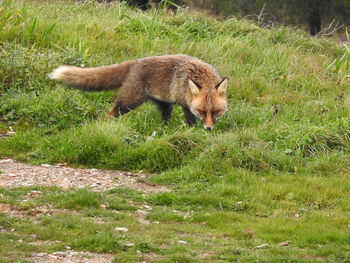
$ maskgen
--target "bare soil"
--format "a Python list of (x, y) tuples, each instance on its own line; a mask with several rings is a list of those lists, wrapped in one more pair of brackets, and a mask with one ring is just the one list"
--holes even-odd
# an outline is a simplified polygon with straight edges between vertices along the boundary
[(56, 186), (64, 189), (73, 188), (82, 188), (87, 187), (94, 191), (104, 191), (120, 187), (126, 187), (148, 193), (152, 193), (170, 191), (167, 187), (146, 183), (144, 180), (148, 175), (141, 172), (137, 173), (124, 172), (111, 170), (85, 169), (66, 167), (65, 164), (59, 164), (55, 165), (43, 164), (35, 166), (17, 162), (11, 159), (2, 159), (0, 162), (0, 187), (8, 188), (30, 186)]
[[(63, 189), (74, 188), (88, 188), (94, 191), (104, 191), (120, 187), (126, 187), (147, 193), (152, 193), (170, 191), (167, 187), (146, 183), (145, 178), (153, 175), (147, 175), (142, 172), (134, 173), (108, 170), (88, 169), (74, 168), (68, 167), (64, 164), (58, 164), (54, 165), (44, 164), (34, 166), (26, 164), (10, 159), (0, 159), (0, 187), (8, 188), (36, 186), (56, 186)], [(89, 262), (104, 263), (111, 262), (113, 254), (100, 254), (88, 252), (79, 252), (68, 249), (69, 250), (50, 253), (34, 253), (28, 260), (31, 262), (41, 263), (46, 262), (59, 263), (63, 262), (82, 263), (91, 263)], [(59, 212), (67, 212), (67, 209), (55, 209), (49, 205), (26, 210), (22, 210), (15, 206), (7, 204), (0, 204), (0, 212), (22, 219), (34, 219), (38, 216), (43, 215), (50, 215)], [(144, 210), (140, 209), (132, 214), (143, 224), (149, 224), (150, 222), (144, 218), (147, 214), (146, 210), (152, 208), (147, 206)], [(24, 198), (29, 199), (41, 194), (41, 192), (33, 190)], [(0, 231), (4, 231), (0, 227)]]

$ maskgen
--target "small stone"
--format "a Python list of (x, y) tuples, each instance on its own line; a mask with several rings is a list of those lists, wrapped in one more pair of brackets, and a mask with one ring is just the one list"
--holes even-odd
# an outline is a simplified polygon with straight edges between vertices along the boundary
[(134, 247), (134, 244), (132, 243), (127, 243), (129, 244), (125, 244), (122, 246), (126, 247), (131, 248), (129, 247)]
[(146, 216), (147, 215), (147, 211), (143, 210), (139, 210), (141, 209), (137, 210), (137, 213), (142, 216)]
[(178, 243), (181, 244), (187, 244), (187, 241), (179, 240)]
[(290, 241), (287, 240), (287, 241), (282, 242), (277, 245), (281, 246), (288, 246), (290, 242)]
[(36, 234), (32, 234), (31, 236), (30, 234), (30, 239), (31, 237), (34, 241), (37, 240), (37, 235)]
[(41, 191), (31, 190), (32, 191), (28, 192), (27, 197), (32, 197), (32, 198), (40, 194), (42, 194), (42, 192)]
[(21, 239), (19, 239), (18, 242), (21, 243), (24, 241)]
[(48, 164), (42, 164), (39, 166), (46, 167), (52, 167), (52, 165)]
[(9, 136), (15, 136), (16, 134), (16, 132), (10, 131), (9, 130), (6, 134)]
[(66, 246), (65, 247), (67, 250), (71, 250), (71, 247), (70, 246)]
[(115, 230), (117, 231), (126, 232), (129, 230), (127, 228), (123, 227), (116, 227)]
[(100, 203), (99, 208), (104, 209), (106, 209), (106, 205), (102, 204), (101, 205)]
[(266, 242), (265, 244), (261, 244), (261, 245), (254, 247), (257, 249), (263, 249), (268, 247), (268, 245)]
[(151, 210), (152, 208), (152, 206), (146, 205), (142, 206), (147, 210)]
[(52, 254), (56, 256), (65, 256), (66, 253), (61, 251), (57, 251), (59, 252), (53, 252)]
[(10, 159), (2, 159), (4, 160), (0, 160), (0, 164), (13, 163), (14, 163), (14, 160)]
[(45, 256), (45, 253), (34, 253), (33, 256), (36, 257), (41, 257)]
[(300, 218), (300, 216), (297, 212), (294, 216), (296, 218)]
[(0, 204), (0, 211), (3, 212), (7, 212), (11, 211), (11, 205), (7, 204)]

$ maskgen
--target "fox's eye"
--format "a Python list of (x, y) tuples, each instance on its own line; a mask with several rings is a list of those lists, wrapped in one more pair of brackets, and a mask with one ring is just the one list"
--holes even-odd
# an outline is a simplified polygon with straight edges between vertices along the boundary
[(200, 115), (206, 116), (206, 112), (201, 110), (199, 110)]

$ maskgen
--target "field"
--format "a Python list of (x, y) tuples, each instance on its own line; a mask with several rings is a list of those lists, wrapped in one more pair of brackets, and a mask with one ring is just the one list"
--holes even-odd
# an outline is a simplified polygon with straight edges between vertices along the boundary
[[(142, 12), (117, 2), (109, 4), (85, 1), (6, 1), (0, 2), (0, 134), (13, 130), (17, 135), (0, 139), (0, 158), (11, 158), (34, 165), (64, 163), (72, 167), (97, 168), (146, 173), (145, 183), (169, 187), (169, 192), (147, 193), (123, 187), (103, 192), (93, 192), (90, 188), (65, 190), (55, 187), (40, 187), (0, 188), (0, 204), (9, 204), (24, 212), (47, 204), (58, 211), (50, 216), (44, 214), (34, 219), (12, 216), (0, 211), (0, 262), (25, 262), (34, 253), (49, 253), (68, 249), (111, 254), (115, 262), (350, 262), (350, 82), (349, 77), (350, 49), (325, 39), (311, 38), (297, 29), (280, 26), (262, 30), (253, 21), (215, 18), (185, 10), (173, 12), (160, 8)], [(193, 128), (184, 123), (181, 107), (176, 107), (169, 123), (163, 123), (155, 106), (151, 103), (144, 104), (135, 110), (112, 121), (103, 121), (118, 92), (84, 93), (49, 80), (46, 74), (59, 65), (95, 66), (106, 65), (146, 56), (179, 53), (195, 56), (215, 66), (222, 76), (228, 76), (229, 109), (211, 132), (205, 131), (199, 123)], [(145, 225), (135, 218), (135, 211), (148, 207)], [(42, 192), (28, 201), (22, 201), (33, 190)], [(128, 232), (116, 231), (119, 226), (128, 228)], [(33, 234), (41, 242), (33, 243)]]

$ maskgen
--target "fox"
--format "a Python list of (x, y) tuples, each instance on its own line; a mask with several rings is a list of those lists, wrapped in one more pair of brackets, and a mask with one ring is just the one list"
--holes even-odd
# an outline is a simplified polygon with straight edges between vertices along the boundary
[(183, 110), (186, 123), (191, 126), (196, 123), (197, 118), (201, 120), (203, 125), (206, 130), (212, 130), (218, 118), (224, 114), (227, 110), (227, 98), (226, 91), (228, 82), (226, 77), (222, 78), (214, 67), (197, 58), (182, 54), (174, 55), (153, 56), (132, 60), (128, 60), (120, 63), (107, 66), (84, 68), (68, 65), (59, 67), (55, 69), (48, 75), (50, 79), (61, 82), (67, 86), (85, 91), (97, 91), (119, 89), (118, 95), (111, 110), (107, 113), (106, 120), (113, 116), (117, 117), (130, 111), (148, 100), (154, 102), (158, 108), (164, 121), (168, 122), (172, 112), (174, 104), (181, 106)]

